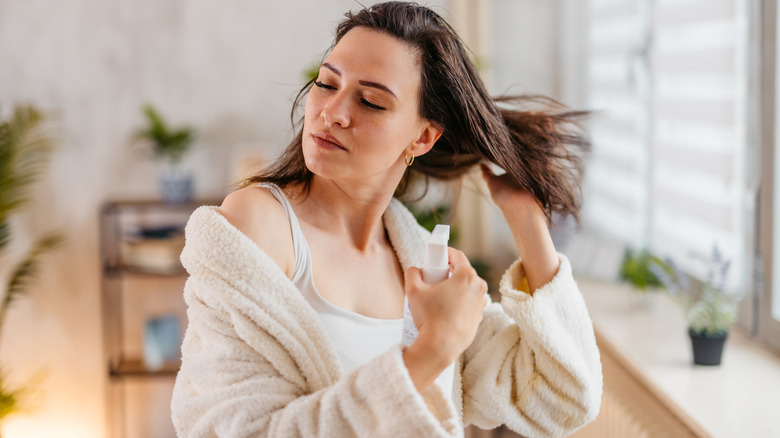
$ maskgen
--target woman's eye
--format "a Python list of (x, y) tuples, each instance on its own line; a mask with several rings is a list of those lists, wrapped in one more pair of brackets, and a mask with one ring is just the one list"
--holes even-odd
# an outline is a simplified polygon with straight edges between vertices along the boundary
[[(360, 98), (361, 103), (370, 108), (376, 110), (384, 111), (387, 108), (372, 103), (364, 98)], [(314, 79), (314, 85), (319, 88), (327, 90), (336, 90), (336, 87)]]
[(377, 110), (385, 110), (386, 108), (374, 104), (370, 102), (365, 99), (361, 99), (361, 101), (362, 103), (370, 108)]
[(332, 90), (335, 90), (336, 88), (330, 85), (328, 85), (322, 82), (315, 80), (314, 82), (315, 86), (319, 87), (320, 88)]

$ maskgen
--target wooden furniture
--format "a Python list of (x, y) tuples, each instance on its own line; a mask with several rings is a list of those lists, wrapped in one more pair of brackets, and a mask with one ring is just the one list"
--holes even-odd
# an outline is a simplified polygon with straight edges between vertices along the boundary
[(144, 327), (149, 318), (165, 315), (176, 315), (182, 334), (186, 326), (186, 308), (181, 295), (187, 275), (178, 260), (184, 242), (183, 229), (192, 211), (200, 205), (219, 205), (220, 201), (205, 200), (184, 204), (168, 204), (153, 200), (114, 200), (103, 203), (100, 213), (100, 243), (102, 270), (102, 313), (107, 385), (109, 437), (121, 438), (174, 436), (170, 415), (170, 393), (180, 363), (177, 359), (165, 361), (159, 368), (150, 369), (144, 361)]

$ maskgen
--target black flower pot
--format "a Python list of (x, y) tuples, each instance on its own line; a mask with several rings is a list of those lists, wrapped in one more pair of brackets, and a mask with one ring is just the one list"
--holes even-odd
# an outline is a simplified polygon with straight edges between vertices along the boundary
[(689, 334), (692, 344), (694, 364), (700, 365), (715, 366), (720, 365), (724, 344), (729, 332), (722, 332), (711, 335), (704, 333), (697, 333), (689, 328)]

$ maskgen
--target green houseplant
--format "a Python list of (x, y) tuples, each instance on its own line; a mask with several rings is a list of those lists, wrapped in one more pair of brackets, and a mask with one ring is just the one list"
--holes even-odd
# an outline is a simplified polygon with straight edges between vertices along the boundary
[(698, 258), (706, 265), (706, 278), (702, 280), (692, 279), (686, 274), (671, 260), (667, 260), (666, 265), (672, 269), (665, 269), (656, 264), (652, 266), (653, 271), (669, 293), (673, 297), (682, 305), (688, 325), (688, 330), (692, 343), (694, 358), (694, 363), (701, 365), (720, 365), (723, 347), (729, 331), (736, 320), (738, 308), (742, 295), (728, 290), (726, 286), (726, 280), (730, 265), (730, 260), (725, 259), (718, 247), (714, 246), (710, 256)]
[(641, 293), (660, 288), (664, 286), (654, 273), (650, 267), (654, 264), (661, 266), (665, 265), (662, 260), (645, 249), (637, 251), (631, 249), (627, 249), (619, 273), (619, 280), (630, 284)]
[(193, 192), (193, 176), (180, 166), (182, 159), (191, 148), (194, 140), (194, 130), (189, 127), (172, 128), (152, 105), (148, 104), (142, 108), (146, 123), (144, 127), (136, 131), (136, 138), (147, 141), (151, 144), (154, 157), (162, 162), (159, 184), (160, 193), (164, 201), (171, 203), (185, 203), (191, 200)]
[[(25, 207), (31, 201), (31, 188), (40, 177), (45, 169), (53, 149), (53, 141), (46, 131), (44, 116), (34, 107), (16, 107), (8, 120), (0, 120), (0, 259), (2, 268), (10, 267), (8, 282), (2, 286), (3, 297), (0, 303), (0, 331), (2, 330), (7, 311), (14, 302), (28, 293), (31, 285), (40, 271), (41, 256), (61, 243), (63, 237), (58, 233), (50, 233), (37, 239), (19, 261), (5, 260), (10, 258), (7, 253), (12, 239), (11, 217)], [(18, 411), (24, 404), (24, 396), (28, 389), (24, 386), (10, 386), (6, 373), (0, 372), (0, 422), (8, 415)]]
[(650, 267), (657, 266), (665, 270), (669, 270), (662, 259), (650, 253), (647, 249), (635, 250), (628, 248), (622, 261), (619, 273), (619, 280), (633, 286), (634, 290), (639, 293), (642, 298), (645, 305), (648, 304), (649, 293), (663, 288), (664, 286)]

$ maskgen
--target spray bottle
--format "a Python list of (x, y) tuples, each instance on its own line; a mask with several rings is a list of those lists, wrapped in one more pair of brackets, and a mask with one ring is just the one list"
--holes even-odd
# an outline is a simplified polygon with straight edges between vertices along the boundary
[[(448, 278), (449, 274), (448, 251), (447, 253), (450, 230), (449, 225), (436, 225), (427, 242), (423, 261), (422, 274), (423, 280), (428, 284), (436, 284)], [(408, 299), (405, 304), (402, 341), (405, 346), (411, 345), (418, 336), (418, 331), (413, 321)], [(452, 397), (452, 389), (454, 382), (454, 363), (443, 370), (435, 380), (435, 384), (440, 388), (444, 396), (448, 398)]]
[[(422, 272), (423, 281), (429, 284), (435, 284), (447, 279), (449, 272), (448, 255), (447, 251), (450, 231), (449, 225), (440, 225), (436, 225), (427, 242), (424, 257)], [(403, 344), (407, 346), (412, 344), (418, 335), (418, 331), (414, 323), (408, 301), (406, 299), (403, 320), (403, 331), (402, 340)]]

